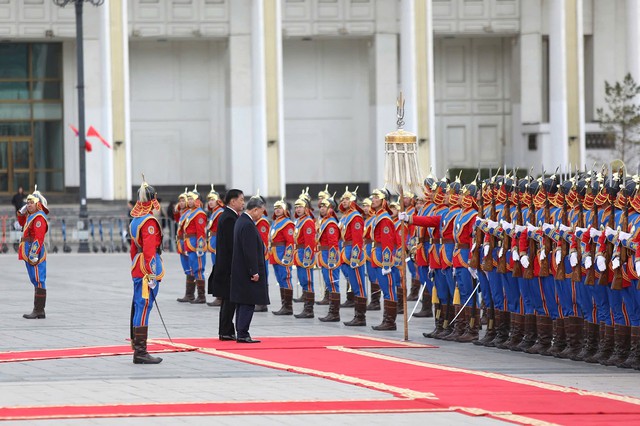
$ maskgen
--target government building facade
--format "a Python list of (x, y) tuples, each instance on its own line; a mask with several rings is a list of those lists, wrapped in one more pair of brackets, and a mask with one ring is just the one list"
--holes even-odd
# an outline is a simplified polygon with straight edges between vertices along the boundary
[[(98, 7), (84, 2), (84, 58), (86, 127), (92, 126), (110, 146), (91, 136), (92, 151), (86, 153), (87, 196), (92, 199), (129, 200), (143, 173), (155, 187), (172, 189), (212, 184), (275, 197), (290, 195), (298, 186), (336, 184), (371, 188), (383, 185), (384, 135), (396, 129), (396, 98), (401, 90), (406, 98), (405, 129), (417, 134), (422, 168), (441, 176), (449, 169), (493, 168), (506, 165), (537, 171), (608, 161), (615, 155), (596, 120), (596, 109), (604, 106), (605, 82), (621, 81), (628, 72), (640, 82), (640, 2), (636, 0), (107, 0)], [(0, 0), (0, 194), (13, 194), (19, 185), (48, 193), (77, 194), (80, 170), (79, 140), (72, 129), (78, 127), (76, 36), (74, 4), (61, 8), (51, 0)]]

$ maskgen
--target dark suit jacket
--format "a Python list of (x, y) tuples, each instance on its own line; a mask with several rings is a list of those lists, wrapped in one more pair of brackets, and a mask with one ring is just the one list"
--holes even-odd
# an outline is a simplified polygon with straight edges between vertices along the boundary
[[(243, 213), (239, 217), (234, 230), (234, 241), (231, 282), (231, 301), (235, 303), (253, 305), (264, 305), (269, 304), (269, 300), (264, 257), (264, 245), (256, 226), (249, 214)], [(255, 273), (259, 274), (259, 279), (256, 283), (250, 279)]]
[(216, 262), (213, 279), (213, 296), (228, 299), (230, 298), (231, 266), (233, 250), (234, 229), (238, 216), (234, 210), (229, 207), (225, 207), (219, 218), (217, 234), (216, 249)]

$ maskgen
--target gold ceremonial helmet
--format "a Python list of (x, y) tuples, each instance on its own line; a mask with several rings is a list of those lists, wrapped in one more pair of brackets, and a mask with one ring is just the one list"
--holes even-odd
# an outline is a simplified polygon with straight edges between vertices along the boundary
[(39, 204), (41, 205), (39, 206), (44, 212), (48, 214), (49, 212), (47, 205), (48, 204), (46, 198), (42, 195), (40, 191), (37, 190), (37, 183), (34, 187), (34, 192), (28, 195), (26, 199), (28, 200), (26, 201), (33, 201), (36, 205)]
[(376, 196), (377, 197), (381, 199), (386, 199), (387, 197), (386, 191), (377, 188), (372, 191), (371, 196), (372, 197)]
[(179, 195), (178, 198), (179, 200), (182, 199), (186, 200), (188, 192), (188, 188), (186, 186), (184, 192)]
[(283, 210), (287, 211), (287, 205), (285, 201), (283, 196), (281, 199), (276, 201), (273, 206), (274, 209), (278, 208), (282, 208)]
[(218, 201), (220, 197), (219, 198), (219, 193), (214, 190), (214, 186), (215, 185), (211, 184), (211, 189), (207, 196), (207, 199), (210, 200)]
[(347, 198), (351, 201), (355, 201), (357, 197), (357, 193), (358, 187), (352, 192), (350, 192), (348, 187), (347, 185), (344, 193), (343, 193), (341, 197), (341, 201)]
[(365, 198), (362, 202), (363, 206), (369, 206), (369, 208), (372, 204), (372, 202), (370, 198)]
[(186, 194), (187, 198), (191, 198), (195, 200), (198, 200), (199, 198), (199, 194), (197, 190), (197, 184), (195, 184), (193, 189)]
[(311, 199), (308, 193), (308, 187), (306, 187), (306, 189), (302, 191), (297, 200), (295, 201), (294, 206), (298, 206), (309, 207), (310, 205)]
[(398, 210), (402, 209), (401, 208), (401, 203), (399, 197), (398, 198), (398, 199), (392, 202), (390, 202), (389, 207)]
[(406, 198), (411, 198), (411, 199), (415, 198), (415, 194), (409, 191), (403, 191), (403, 197)]
[(331, 197), (331, 195), (328, 191), (328, 184), (326, 184), (325, 189), (320, 191), (318, 194), (318, 199), (320, 200)]

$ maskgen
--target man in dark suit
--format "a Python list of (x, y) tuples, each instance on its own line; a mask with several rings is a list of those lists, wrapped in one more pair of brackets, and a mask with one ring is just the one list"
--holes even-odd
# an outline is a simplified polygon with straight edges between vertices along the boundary
[(231, 301), (236, 304), (236, 326), (238, 343), (257, 343), (261, 341), (252, 339), (249, 333), (249, 329), (256, 305), (269, 305), (269, 300), (265, 266), (264, 257), (264, 245), (255, 223), (263, 214), (265, 207), (265, 200), (258, 196), (251, 198), (247, 204), (247, 211), (240, 215), (235, 226), (234, 235), (231, 283)]
[(235, 305), (230, 299), (230, 291), (233, 249), (234, 229), (238, 216), (244, 209), (244, 196), (243, 192), (237, 189), (231, 189), (226, 194), (224, 201), (225, 207), (219, 218), (217, 235), (216, 250), (217, 257), (213, 280), (213, 296), (220, 298), (222, 301), (220, 308), (219, 319), (219, 340), (236, 340), (233, 318), (235, 311)]

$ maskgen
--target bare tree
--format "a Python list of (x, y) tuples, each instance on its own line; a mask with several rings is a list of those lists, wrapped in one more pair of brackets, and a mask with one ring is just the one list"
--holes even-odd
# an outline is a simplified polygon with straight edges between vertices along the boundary
[(598, 108), (596, 112), (601, 128), (613, 138), (615, 150), (619, 158), (627, 164), (634, 161), (638, 157), (640, 144), (640, 98), (636, 99), (640, 93), (640, 88), (629, 72), (622, 82), (609, 83), (605, 81), (605, 96), (606, 108)]

